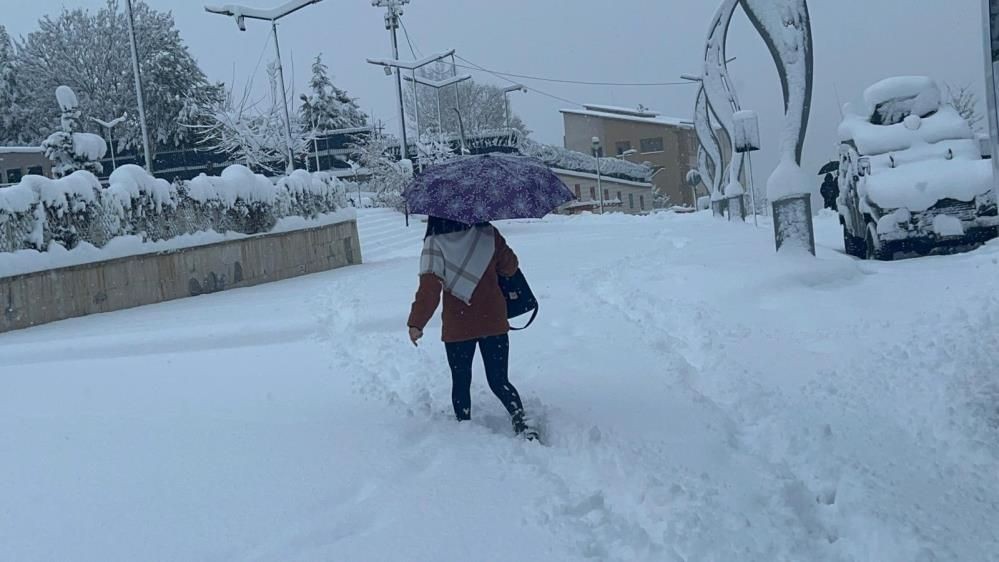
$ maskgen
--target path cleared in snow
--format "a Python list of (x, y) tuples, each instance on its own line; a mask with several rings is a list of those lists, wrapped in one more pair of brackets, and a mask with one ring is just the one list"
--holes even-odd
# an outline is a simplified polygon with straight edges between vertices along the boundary
[(472, 424), (451, 421), (447, 367), (442, 348), (431, 336), (416, 350), (407, 342), (404, 323), (413, 292), (422, 228), (386, 211), (361, 211), (359, 219), (365, 265), (269, 285), (69, 321), (0, 336), (0, 560), (459, 560), (690, 560), (867, 560), (890, 561), (999, 560), (999, 374), (999, 244), (969, 254), (887, 263), (864, 263), (843, 255), (834, 215), (818, 219), (819, 259), (774, 257), (770, 229), (717, 222), (707, 215), (560, 217), (501, 225), (543, 305), (533, 328), (513, 336), (512, 378), (548, 437), (546, 448), (513, 439), (504, 412), (476, 372)]

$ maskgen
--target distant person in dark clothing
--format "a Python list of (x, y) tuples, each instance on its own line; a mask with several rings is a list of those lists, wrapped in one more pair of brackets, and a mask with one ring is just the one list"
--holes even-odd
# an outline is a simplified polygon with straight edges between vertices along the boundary
[(832, 173), (827, 173), (820, 189), (821, 196), (824, 200), (824, 204), (825, 208), (838, 211), (837, 199), (839, 195), (839, 191), (838, 182)]

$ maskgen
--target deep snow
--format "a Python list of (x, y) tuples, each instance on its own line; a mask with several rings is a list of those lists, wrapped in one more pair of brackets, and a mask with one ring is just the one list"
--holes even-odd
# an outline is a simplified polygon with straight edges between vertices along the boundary
[(834, 214), (817, 219), (818, 259), (774, 256), (771, 229), (714, 220), (709, 214), (554, 218), (501, 225), (543, 304), (537, 324), (513, 337), (512, 378), (548, 437), (545, 448), (510, 438), (508, 422), (477, 371), (471, 425), (452, 422), (444, 352), (431, 336), (416, 350), (406, 341), (405, 320), (414, 287), (421, 225), (404, 230), (400, 216), (384, 211), (360, 211), (365, 265), (274, 284), (69, 321), (0, 336), (0, 560), (181, 560), (774, 561), (778, 560), (999, 561), (999, 374), (999, 244), (968, 254), (886, 263), (859, 262), (844, 255)]

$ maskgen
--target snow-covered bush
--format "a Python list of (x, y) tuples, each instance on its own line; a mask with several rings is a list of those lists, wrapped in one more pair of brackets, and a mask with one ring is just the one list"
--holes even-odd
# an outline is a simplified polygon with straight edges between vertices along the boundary
[(413, 176), (413, 166), (409, 160), (398, 161), (392, 156), (391, 150), (396, 141), (388, 137), (380, 136), (370, 136), (362, 143), (355, 147), (355, 157), (360, 164), (367, 169), (370, 176), (367, 190), (375, 193), (374, 204), (379, 207), (392, 208), (401, 211), (405, 209), (405, 202), (402, 196), (403, 191)]
[(101, 248), (117, 236), (135, 235), (147, 240), (163, 240), (186, 234), (207, 231), (253, 234), (271, 231), (281, 218), (293, 216), (312, 218), (335, 211), (343, 205), (345, 190), (343, 184), (331, 174), (300, 171), (274, 182), (239, 165), (227, 167), (218, 177), (202, 175), (190, 181), (173, 184), (154, 178), (137, 166), (122, 166), (113, 173), (108, 187), (104, 189), (93, 174), (82, 170), (56, 180), (38, 176), (27, 176), (16, 186), (0, 189), (0, 253), (26, 249), (46, 250), (52, 242), (69, 249), (84, 241)]

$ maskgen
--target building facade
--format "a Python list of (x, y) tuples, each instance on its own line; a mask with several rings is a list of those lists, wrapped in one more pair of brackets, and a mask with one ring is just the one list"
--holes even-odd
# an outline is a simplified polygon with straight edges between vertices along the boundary
[(0, 185), (8, 185), (20, 183), (22, 177), (29, 174), (34, 175), (51, 176), (52, 163), (45, 155), (42, 147), (0, 147)]
[(686, 183), (686, 175), (689, 170), (697, 167), (697, 139), (692, 121), (666, 117), (657, 112), (645, 109), (632, 109), (590, 104), (586, 104), (583, 109), (563, 109), (564, 129), (564, 145), (568, 149), (592, 155), (592, 138), (598, 137), (605, 156), (616, 157), (638, 164), (648, 163), (654, 170), (652, 182), (659, 193), (669, 198), (670, 205), (694, 206), (696, 202), (693, 190)]
[(641, 214), (651, 212), (654, 204), (652, 186), (649, 182), (632, 181), (608, 176), (601, 176), (598, 189), (597, 175), (591, 173), (553, 168), (552, 169), (576, 196), (576, 200), (562, 207), (559, 212), (567, 214), (578, 214), (584, 212), (599, 212), (601, 203), (600, 193), (602, 189), (604, 212), (621, 212), (629, 214)]

